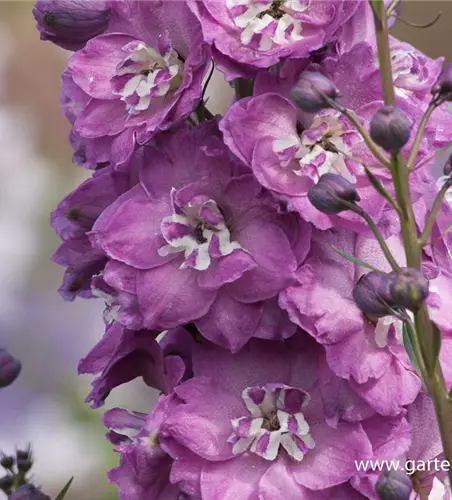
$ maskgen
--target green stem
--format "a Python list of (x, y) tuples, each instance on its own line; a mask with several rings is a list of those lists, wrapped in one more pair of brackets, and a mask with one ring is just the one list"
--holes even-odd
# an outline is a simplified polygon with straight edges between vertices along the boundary
[(355, 206), (352, 210), (363, 218), (366, 222), (369, 227), (376, 238), (386, 258), (392, 269), (396, 272), (400, 272), (400, 267), (395, 259), (386, 243), (384, 238), (372, 218), (363, 210), (359, 207)]
[(386, 243), (386, 241), (373, 220), (363, 209), (354, 203), (349, 202), (342, 200), (342, 204), (349, 210), (355, 213), (364, 219), (376, 238), (387, 260), (391, 267), (394, 271), (398, 272), (400, 271), (400, 267), (395, 259)]
[(381, 0), (378, 3), (379, 11), (377, 14), (374, 10), (374, 19), (380, 68), (380, 72), (384, 97), (384, 101), (386, 105), (393, 105), (395, 102), (395, 95), (393, 81), (391, 59), (389, 45), (389, 40), (387, 26), (387, 17), (384, 2)]
[[(416, 338), (419, 345), (421, 359), (419, 361), (423, 362), (427, 373), (425, 383), (433, 400), (442, 440), (445, 458), (452, 463), (452, 406), (449, 400), (441, 367), (435, 358), (434, 333), (427, 307), (424, 303), (415, 313), (415, 322)], [(391, 172), (393, 177), (398, 204), (401, 209), (401, 222), (407, 265), (420, 270), (421, 266), (422, 250), (417, 234), (417, 230), (411, 198), (409, 182), (409, 171), (401, 154), (393, 157), (391, 163)], [(395, 101), (387, 26), (387, 19), (383, 1), (379, 0), (378, 5), (378, 12), (374, 11), (374, 15), (381, 76), (385, 102), (388, 105), (393, 105)], [(417, 153), (412, 151), (410, 157), (411, 159), (416, 157)], [(449, 478), (452, 483), (452, 470), (449, 470)]]
[(436, 197), (430, 213), (430, 214), (419, 241), (420, 246), (423, 247), (426, 245), (431, 234), (435, 221), (443, 200), (448, 190), (452, 184), (452, 178), (449, 178), (445, 183)]
[(410, 171), (413, 168), (420, 146), (425, 130), (427, 124), (433, 112), (438, 105), (431, 103), (425, 113), (418, 128), (409, 157), (407, 161), (407, 167)]

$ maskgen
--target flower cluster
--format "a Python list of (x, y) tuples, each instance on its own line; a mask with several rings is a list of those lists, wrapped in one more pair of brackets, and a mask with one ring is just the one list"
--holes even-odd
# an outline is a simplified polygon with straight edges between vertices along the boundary
[[(443, 59), (432, 60), (408, 44), (390, 39), (396, 106), (384, 107), (371, 9), (366, 2), (342, 0), (192, 0), (79, 2), (38, 0), (34, 11), (42, 37), (74, 52), (63, 75), (62, 108), (72, 126), (70, 137), (76, 163), (93, 170), (91, 177), (63, 199), (50, 219), (62, 242), (53, 259), (66, 268), (61, 294), (65, 300), (96, 297), (104, 301), (105, 335), (80, 363), (79, 372), (96, 375), (87, 401), (99, 408), (114, 388), (138, 377), (162, 393), (148, 415), (123, 409), (108, 410), (104, 418), (110, 440), (121, 457), (119, 466), (109, 471), (109, 480), (117, 486), (121, 500), (349, 500), (408, 497), (422, 491), (437, 500), (449, 499), (445, 477), (416, 473), (409, 482), (384, 476), (376, 489), (379, 471), (357, 469), (359, 460), (430, 460), (443, 453), (433, 408), (407, 350), (405, 320), (423, 304), (443, 335), (440, 360), (448, 387), (452, 384), (452, 312), (452, 240), (447, 231), (452, 215), (447, 198), (436, 208), (438, 215), (422, 255), (422, 273), (407, 267), (397, 207), (375, 187), (394, 193), (385, 152), (407, 154), (414, 143), (418, 150), (409, 180), (416, 222), (421, 233), (442, 187), (452, 184), (448, 167), (439, 186), (430, 172), (436, 150), (451, 142), (450, 113), (443, 107), (435, 110), (418, 144), (412, 133), (435, 94), (438, 101), (451, 83), (440, 76)], [(223, 116), (211, 117), (203, 97), (212, 63), (236, 87), (236, 97)], [(384, 164), (380, 165), (359, 129), (369, 130)], [(405, 496), (383, 496), (399, 481)], [(384, 249), (374, 236), (377, 232), (384, 239)], [(373, 235), (364, 221), (373, 220)]]

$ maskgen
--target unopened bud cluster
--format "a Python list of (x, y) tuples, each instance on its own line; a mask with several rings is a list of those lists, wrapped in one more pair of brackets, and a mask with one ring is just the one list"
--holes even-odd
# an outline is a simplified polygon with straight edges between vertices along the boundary
[[(33, 465), (33, 458), (30, 446), (25, 450), (17, 450), (15, 456), (6, 454), (0, 454), (0, 465), (4, 470), (6, 474), (0, 478), (0, 490), (9, 495), (8, 500), (12, 499), (17, 500), (46, 500), (50, 498), (43, 494), (28, 482), (27, 474), (29, 473)], [(36, 490), (36, 494), (32, 493)]]
[(386, 316), (396, 309), (408, 309), (414, 311), (420, 307), (427, 297), (429, 292), (429, 283), (419, 270), (411, 268), (402, 268), (400, 272), (382, 273), (373, 271), (361, 277), (355, 286), (353, 292), (353, 296), (356, 303), (361, 310), (368, 315), (376, 318)]

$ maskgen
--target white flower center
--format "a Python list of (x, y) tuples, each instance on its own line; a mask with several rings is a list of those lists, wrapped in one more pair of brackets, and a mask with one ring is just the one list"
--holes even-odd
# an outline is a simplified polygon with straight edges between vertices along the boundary
[(233, 446), (233, 453), (237, 455), (248, 450), (270, 461), (275, 460), (281, 447), (286, 450), (287, 454), (296, 461), (301, 461), (309, 450), (314, 449), (315, 443), (309, 433), (310, 428), (302, 412), (309, 402), (310, 398), (306, 392), (280, 384), (267, 384), (262, 387), (247, 387), (242, 394), (243, 399), (251, 415), (232, 420), (233, 434), (227, 439)]
[[(353, 165), (353, 169), (362, 169), (348, 156), (354, 144), (361, 140), (355, 131), (346, 129), (340, 119), (339, 114), (328, 111), (317, 115), (310, 128), (302, 132), (301, 137), (293, 135), (274, 141), (273, 150), (280, 158), (282, 167), (290, 165), (298, 176), (308, 176), (316, 183), (320, 176), (326, 173), (334, 173), (339, 174), (351, 182), (356, 183), (356, 178), (349, 165)], [(295, 168), (293, 162), (294, 158), (297, 162)]]
[(240, 37), (243, 44), (248, 45), (254, 40), (258, 45), (258, 49), (264, 51), (269, 50), (274, 44), (282, 45), (302, 39), (302, 22), (296, 18), (296, 14), (304, 11), (309, 8), (312, 0), (226, 0), (226, 3), (234, 22), (237, 27), (242, 29)]
[(243, 248), (239, 243), (231, 241), (231, 236), (222, 214), (215, 201), (204, 196), (198, 196), (194, 198), (183, 207), (177, 207), (174, 201), (175, 191), (173, 189), (173, 214), (164, 218), (161, 224), (161, 231), (167, 243), (159, 249), (159, 253), (162, 257), (172, 253), (184, 252), (185, 260), (181, 265), (181, 269), (189, 267), (199, 270), (204, 270), (208, 269), (213, 258), (218, 258), (231, 254), (234, 250)]
[(183, 81), (183, 63), (178, 57), (177, 53), (168, 46), (158, 51), (138, 41), (127, 44), (122, 50), (128, 54), (123, 61), (119, 64), (111, 81), (114, 91), (126, 104), (129, 113), (135, 114), (148, 109), (151, 103), (152, 99), (163, 98), (170, 92), (177, 90)]

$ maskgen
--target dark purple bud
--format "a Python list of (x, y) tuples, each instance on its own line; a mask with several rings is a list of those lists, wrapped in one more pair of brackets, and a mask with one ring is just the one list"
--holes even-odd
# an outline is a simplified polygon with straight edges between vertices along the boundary
[(443, 170), (443, 174), (446, 176), (452, 176), (452, 154), (448, 159), (444, 165)]
[(434, 95), (439, 95), (443, 97), (449, 96), (447, 100), (452, 100), (452, 64), (447, 64), (442, 71), (436, 83), (432, 89), (431, 93)]
[(30, 447), (26, 450), (16, 450), (16, 463), (18, 471), (25, 474), (32, 468), (33, 463), (33, 459), (32, 452)]
[(379, 273), (375, 271), (371, 271), (360, 278), (354, 287), (353, 292), (353, 297), (360, 310), (369, 315), (376, 318), (386, 316), (392, 313), (388, 309), (394, 305), (390, 291), (390, 287), (394, 273)]
[(374, 116), (370, 124), (370, 134), (375, 143), (381, 147), (386, 151), (392, 154), (399, 152), (402, 147), (406, 145), (409, 140), (411, 131), (411, 125), (410, 121), (404, 112), (399, 108), (392, 106), (384, 106)]
[(390, 292), (393, 300), (397, 306), (412, 310), (417, 310), (429, 294), (429, 282), (423, 275), (421, 272), (413, 268), (404, 268), (397, 274), (396, 274), (391, 283)]
[(312, 112), (316, 112), (322, 109), (331, 107), (325, 99), (325, 96), (334, 101), (339, 96), (339, 92), (336, 86), (326, 77), (319, 73), (307, 71), (303, 73), (296, 85), (291, 90), (291, 97), (295, 102), (303, 111)]
[(359, 196), (353, 184), (340, 175), (328, 173), (321, 176), (317, 184), (310, 189), (308, 193), (308, 197), (313, 206), (323, 213), (335, 214), (350, 209), (344, 202), (353, 203), (360, 200)]
[(8, 498), (8, 500), (51, 500), (49, 496), (46, 495), (34, 486), (30, 484), (27, 484), (15, 490)]
[(412, 483), (410, 477), (403, 471), (387, 470), (382, 473), (377, 481), (375, 489), (378, 496), (381, 500), (409, 500), (412, 490)]
[(18, 376), (21, 370), (21, 363), (17, 359), (12, 356), (4, 349), (0, 348), (0, 389), (9, 386)]
[(5, 475), (7, 476), (0, 477), (0, 490), (6, 491), (10, 491), (14, 483), (14, 477), (11, 475)]
[(12, 466), (13, 468), (15, 462), (14, 457), (5, 455), (1, 455), (0, 460), (0, 465), (5, 469), (12, 469)]
[(110, 11), (107, 0), (96, 0), (92, 1), (82, 0), (38, 0), (33, 10), (33, 14), (37, 22), (37, 27), (40, 32), (42, 40), (48, 40), (59, 46), (69, 50), (77, 50), (83, 48), (88, 40), (103, 33), (108, 27)]

